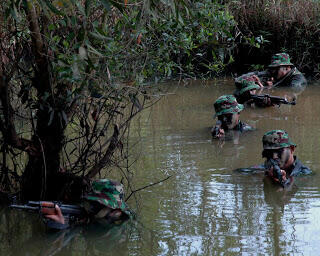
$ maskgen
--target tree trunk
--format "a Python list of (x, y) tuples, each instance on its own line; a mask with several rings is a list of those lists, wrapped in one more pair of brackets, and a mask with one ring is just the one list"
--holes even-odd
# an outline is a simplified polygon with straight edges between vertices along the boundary
[(32, 152), (36, 152), (33, 154), (29, 154), (29, 160), (23, 175), (23, 184), (22, 188), (23, 196), (28, 199), (56, 199), (57, 194), (61, 191), (53, 191), (55, 186), (49, 186), (50, 179), (52, 179), (58, 174), (60, 166), (60, 154), (62, 149), (64, 134), (64, 129), (65, 125), (62, 125), (60, 120), (56, 114), (49, 126), (49, 122), (50, 114), (44, 110), (37, 115), (38, 120), (35, 134), (32, 139), (37, 148)]

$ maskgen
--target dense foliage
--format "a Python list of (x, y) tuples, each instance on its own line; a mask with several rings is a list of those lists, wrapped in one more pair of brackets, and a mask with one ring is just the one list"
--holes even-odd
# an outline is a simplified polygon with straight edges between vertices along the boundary
[(113, 49), (115, 40), (109, 37), (109, 21), (117, 11), (124, 9), (112, 1), (27, 1), (8, 1), (1, 1), (0, 24), (1, 43), (0, 54), (0, 97), (1, 102), (0, 115), (1, 147), (1, 170), (0, 175), (1, 193), (11, 193), (21, 189), (23, 197), (37, 199), (41, 198), (70, 200), (79, 199), (80, 192), (87, 184), (87, 180), (95, 177), (103, 170), (117, 165), (123, 172), (123, 176), (129, 183), (130, 173), (126, 159), (129, 146), (124, 147), (131, 119), (145, 107), (153, 101), (147, 86), (140, 86), (133, 84), (115, 83), (113, 79), (114, 72), (113, 63), (118, 55), (110, 56), (109, 46)]
[(270, 60), (270, 56), (276, 52), (287, 52), (292, 58), (293, 63), (302, 71), (313, 77), (320, 78), (320, 32), (319, 28), (320, 20), (320, 2), (311, 0), (279, 0), (275, 1), (267, 0), (241, 0), (237, 1), (228, 1), (230, 9), (233, 14), (238, 25), (239, 30), (246, 35), (251, 35), (254, 37), (261, 37), (265, 39), (265, 43), (259, 48), (249, 48), (242, 45), (239, 48), (239, 53), (236, 59), (238, 66), (243, 66), (247, 69), (251, 64), (267, 64)]

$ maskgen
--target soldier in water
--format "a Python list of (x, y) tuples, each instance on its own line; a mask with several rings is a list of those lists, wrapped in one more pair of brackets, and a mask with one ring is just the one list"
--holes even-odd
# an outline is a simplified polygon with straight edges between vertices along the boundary
[(215, 126), (211, 130), (213, 138), (220, 138), (224, 137), (226, 132), (232, 130), (242, 132), (246, 131), (255, 130), (251, 126), (239, 120), (240, 112), (244, 109), (243, 105), (238, 103), (236, 99), (233, 95), (223, 95), (216, 100), (214, 104), (215, 112), (216, 112), (215, 116), (218, 119)]
[(288, 104), (295, 105), (296, 103), (295, 101), (296, 97), (293, 97), (290, 102), (284, 97), (273, 96), (268, 94), (261, 94), (262, 88), (258, 85), (257, 85), (252, 77), (245, 77), (247, 78), (242, 78), (237, 80), (235, 83), (237, 90), (233, 93), (236, 98), (238, 103), (243, 104), (247, 107), (268, 107), (277, 105), (279, 106), (282, 104)]
[(275, 181), (279, 183), (283, 186), (293, 183), (293, 177), (298, 176), (304, 175), (312, 173), (310, 169), (301, 163), (301, 162), (294, 154), (296, 146), (290, 139), (287, 133), (283, 130), (273, 130), (264, 134), (262, 140), (263, 144), (263, 148), (262, 157), (266, 159), (265, 163), (263, 167), (267, 170), (265, 174)]
[(258, 72), (259, 71), (247, 73), (235, 79), (237, 80), (245, 78), (250, 77), (255, 80), (256, 84), (262, 87), (276, 87), (285, 86), (292, 87), (298, 89), (304, 88), (307, 84), (307, 81), (303, 74), (291, 63), (289, 55), (286, 53), (278, 53), (273, 55), (271, 59), (271, 63), (266, 71)]
[(42, 208), (42, 213), (46, 221), (48, 227), (54, 229), (65, 229), (77, 225), (94, 221), (102, 221), (110, 223), (126, 220), (132, 217), (132, 213), (124, 201), (124, 189), (122, 184), (118, 182), (107, 179), (100, 179), (102, 180), (93, 181), (91, 191), (84, 196), (81, 206), (83, 210), (83, 215), (79, 216), (79, 218), (71, 220), (64, 216), (59, 206), (56, 203), (54, 213), (52, 213), (51, 209), (48, 209), (50, 213), (48, 215), (45, 211), (46, 208)]

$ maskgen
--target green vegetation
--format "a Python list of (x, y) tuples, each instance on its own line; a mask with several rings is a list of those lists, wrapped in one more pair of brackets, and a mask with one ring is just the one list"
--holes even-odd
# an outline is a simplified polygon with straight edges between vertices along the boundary
[(266, 64), (270, 61), (270, 57), (273, 53), (285, 51), (292, 57), (293, 61), (301, 71), (315, 77), (320, 77), (320, 32), (319, 28), (320, 20), (320, 2), (309, 0), (280, 0), (274, 1), (252, 0), (242, 0), (238, 1), (230, 1), (229, 6), (237, 22), (239, 30), (245, 35), (251, 35), (254, 37), (262, 36), (267, 42), (260, 48), (251, 49), (241, 46), (237, 61), (237, 65), (261, 63)]

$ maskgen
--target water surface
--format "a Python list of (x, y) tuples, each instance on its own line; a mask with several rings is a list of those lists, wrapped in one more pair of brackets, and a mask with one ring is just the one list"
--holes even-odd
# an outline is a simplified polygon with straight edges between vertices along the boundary
[[(320, 233), (320, 193), (319, 161), (320, 145), (319, 141), (320, 119), (320, 84), (311, 85), (304, 91), (297, 94), (297, 106), (285, 105), (263, 109), (245, 109), (241, 114), (240, 119), (257, 128), (254, 131), (222, 141), (211, 139), (210, 129), (214, 123), (213, 114), (213, 103), (220, 95), (232, 93), (235, 88), (231, 79), (204, 82), (196, 81), (163, 85), (171, 92), (133, 121), (131, 145), (135, 146), (130, 160), (138, 159), (132, 167), (138, 188), (172, 175), (169, 180), (143, 190), (137, 196), (139, 218), (137, 222), (131, 222), (111, 230), (107, 227), (92, 227), (72, 231), (62, 234), (47, 234), (36, 216), (28, 213), (23, 214), (3, 209), (1, 213), (0, 236), (1, 241), (0, 248), (1, 255), (188, 255), (312, 255), (320, 250), (318, 240)], [(237, 168), (251, 166), (262, 162), (261, 154), (263, 133), (272, 129), (285, 129), (297, 146), (295, 153), (301, 161), (313, 170), (314, 175), (298, 179), (290, 191), (278, 191), (278, 187), (264, 179), (263, 173), (247, 174), (232, 171)], [(280, 88), (266, 93), (292, 96), (294, 92)], [(137, 208), (135, 198), (131, 198), (128, 203)], [(136, 140), (141, 144), (135, 145)]]

